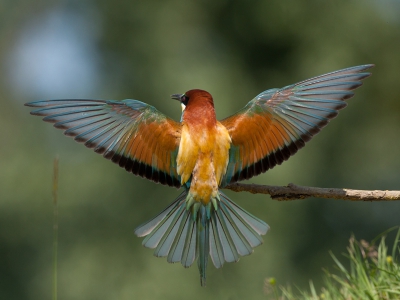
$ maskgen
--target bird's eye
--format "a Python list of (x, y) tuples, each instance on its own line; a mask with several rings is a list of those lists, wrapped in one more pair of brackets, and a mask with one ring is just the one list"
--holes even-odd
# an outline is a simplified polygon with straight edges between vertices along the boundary
[(189, 100), (189, 97), (184, 94), (183, 94), (181, 99), (181, 103), (185, 105), (186, 107)]

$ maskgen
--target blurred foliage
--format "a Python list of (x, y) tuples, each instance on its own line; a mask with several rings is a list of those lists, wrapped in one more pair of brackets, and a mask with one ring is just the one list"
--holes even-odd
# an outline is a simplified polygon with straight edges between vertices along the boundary
[[(351, 236), (347, 250), (348, 254), (344, 254), (350, 265), (348, 269), (337, 259), (335, 255), (331, 254), (339, 274), (334, 274), (325, 269), (324, 285), (318, 293), (314, 285), (310, 280), (310, 292), (301, 290), (296, 293), (292, 287), (277, 287), (276, 279), (272, 278), (265, 279), (264, 291), (269, 299), (284, 300), (304, 299), (315, 300), (357, 299), (364, 300), (399, 299), (400, 291), (400, 278), (399, 253), (400, 249), (399, 244), (400, 232), (399, 229), (393, 243), (392, 251), (388, 253), (388, 247), (386, 244), (386, 232), (381, 239), (379, 236), (370, 243), (364, 240), (356, 241), (354, 235)], [(379, 245), (374, 244), (380, 238)]]
[[(339, 117), (301, 151), (284, 164), (252, 180), (257, 183), (284, 185), (290, 182), (302, 185), (367, 189), (399, 189), (400, 175), (399, 140), (400, 110), (399, 91), (400, 5), (398, 0), (373, 1), (359, 0), (320, 1), (316, 0), (188, 1), (95, 1), (16, 0), (0, 2), (0, 93), (3, 104), (0, 111), (0, 192), (0, 299), (50, 299), (52, 287), (52, 202), (51, 197), (52, 163), (56, 154), (60, 157), (58, 274), (60, 299), (171, 299), (182, 298), (201, 299), (263, 299), (263, 279), (274, 275), (279, 281), (303, 287), (330, 261), (328, 250), (335, 252), (343, 248), (350, 233), (368, 240), (387, 228), (398, 225), (400, 203), (360, 203), (316, 199), (304, 201), (275, 202), (264, 196), (227, 193), (243, 207), (269, 223), (272, 229), (265, 237), (265, 244), (236, 264), (227, 264), (220, 270), (209, 267), (207, 289), (200, 288), (196, 266), (188, 269), (154, 258), (133, 233), (135, 227), (155, 215), (178, 195), (178, 191), (154, 184), (133, 176), (69, 139), (38, 118), (31, 117), (22, 103), (39, 99), (69, 98), (138, 99), (149, 103), (176, 120), (180, 118), (180, 108), (168, 95), (196, 88), (206, 89), (214, 95), (218, 117), (222, 118), (232, 114), (264, 89), (284, 86), (317, 75), (358, 64), (376, 63), (373, 73)], [(314, 280), (317, 289), (322, 280)]]

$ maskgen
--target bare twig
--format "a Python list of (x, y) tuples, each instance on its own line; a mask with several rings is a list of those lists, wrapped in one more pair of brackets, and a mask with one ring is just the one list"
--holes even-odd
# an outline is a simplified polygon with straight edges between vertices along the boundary
[(227, 186), (225, 188), (238, 192), (246, 191), (255, 194), (269, 194), (272, 199), (281, 201), (288, 200), (295, 200), (304, 199), (312, 197), (348, 200), (357, 201), (385, 201), (400, 200), (400, 191), (364, 190), (359, 190), (335, 188), (322, 188), (302, 186), (298, 186), (291, 183), (286, 186), (274, 186), (251, 184), (235, 183)]
[(54, 159), (53, 168), (53, 186), (52, 190), (53, 194), (53, 246), (53, 300), (57, 300), (57, 288), (58, 284), (57, 279), (57, 263), (58, 241), (58, 181), (59, 171), (58, 166), (59, 161), (58, 156)]

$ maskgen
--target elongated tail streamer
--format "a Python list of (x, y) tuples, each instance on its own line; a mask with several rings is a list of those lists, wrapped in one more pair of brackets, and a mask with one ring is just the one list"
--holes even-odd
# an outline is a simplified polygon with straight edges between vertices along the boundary
[(263, 243), (262, 236), (268, 231), (269, 227), (266, 223), (248, 213), (233, 202), (223, 193), (219, 190), (219, 197), (211, 201), (206, 205), (187, 200), (193, 199), (185, 188), (175, 201), (154, 218), (138, 227), (135, 231), (136, 236), (146, 236), (143, 242), (144, 247), (155, 248), (154, 254), (159, 257), (166, 257), (169, 263), (181, 262), (184, 267), (190, 267), (196, 258), (200, 274), (200, 281), (202, 286), (206, 286), (206, 272), (209, 254), (215, 268), (221, 268), (225, 262), (237, 262), (241, 256), (252, 254), (254, 248)]

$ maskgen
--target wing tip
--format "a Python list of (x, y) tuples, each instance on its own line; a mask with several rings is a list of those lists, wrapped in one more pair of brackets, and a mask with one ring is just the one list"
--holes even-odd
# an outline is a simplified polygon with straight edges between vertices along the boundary
[(363, 64), (365, 65), (360, 65), (361, 68), (362, 66), (362, 70), (365, 70), (375, 67), (375, 64)]
[(45, 106), (47, 101), (43, 100), (37, 100), (39, 101), (35, 101), (24, 103), (24, 106), (31, 107), (43, 107)]

